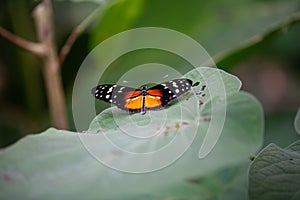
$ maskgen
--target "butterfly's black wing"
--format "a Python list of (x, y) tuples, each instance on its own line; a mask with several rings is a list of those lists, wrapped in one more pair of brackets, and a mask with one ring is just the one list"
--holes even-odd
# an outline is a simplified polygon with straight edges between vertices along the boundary
[(138, 110), (132, 110), (129, 108), (127, 106), (128, 101), (137, 97), (141, 94), (141, 90), (129, 87), (116, 85), (117, 84), (107, 84), (103, 85), (99, 85), (93, 88), (92, 90), (92, 94), (98, 99), (115, 105), (119, 108), (125, 110), (134, 112), (138, 112)]
[(151, 95), (151, 91), (160, 90), (162, 95), (161, 96), (161, 103), (163, 107), (170, 103), (170, 102), (178, 97), (183, 94), (187, 92), (191, 89), (193, 82), (189, 79), (176, 79), (170, 81), (164, 82), (153, 87), (149, 89), (148, 90), (148, 94)]
[(115, 105), (119, 108), (131, 112), (140, 112), (143, 105), (148, 109), (154, 109), (166, 106), (173, 100), (190, 90), (192, 86), (192, 81), (188, 79), (176, 79), (170, 81), (164, 82), (153, 87), (147, 90), (147, 95), (145, 96), (146, 102), (143, 101), (142, 90), (137, 89), (129, 87), (115, 85), (115, 84), (98, 85), (98, 86), (92, 89), (92, 94), (98, 99)]

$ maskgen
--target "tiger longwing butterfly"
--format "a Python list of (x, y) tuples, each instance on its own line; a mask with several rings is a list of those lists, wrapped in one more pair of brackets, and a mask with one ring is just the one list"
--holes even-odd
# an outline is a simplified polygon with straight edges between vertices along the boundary
[(164, 107), (170, 103), (170, 102), (191, 89), (192, 85), (192, 81), (188, 79), (175, 79), (159, 84), (147, 89), (147, 85), (142, 85), (141, 89), (137, 89), (113, 84), (98, 85), (92, 89), (92, 94), (98, 99), (115, 105), (120, 109), (128, 111), (132, 113), (140, 112), (141, 114), (145, 114), (146, 110), (157, 109)]

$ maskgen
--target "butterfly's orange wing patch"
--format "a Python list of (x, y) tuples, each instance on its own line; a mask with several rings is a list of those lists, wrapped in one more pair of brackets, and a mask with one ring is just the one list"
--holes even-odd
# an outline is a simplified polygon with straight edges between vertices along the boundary
[(161, 101), (161, 97), (160, 96), (156, 96), (148, 95), (146, 97), (145, 103), (145, 107), (148, 109), (156, 108), (161, 107), (162, 103)]
[(138, 96), (141, 95), (141, 91), (139, 90), (135, 90), (133, 91), (127, 92), (124, 94), (124, 98), (125, 100), (133, 98)]
[[(145, 109), (153, 109), (157, 108), (164, 107), (179, 96), (185, 93), (191, 89), (192, 85), (192, 81), (188, 79), (176, 79), (164, 82), (147, 89), (146, 85), (143, 85), (142, 90), (134, 88), (112, 84), (99, 85), (91, 89), (92, 94), (98, 99), (115, 105), (119, 108), (131, 112), (140, 112), (140, 110), (143, 115)], [(142, 92), (146, 94), (143, 98)]]
[[(131, 110), (137, 110), (141, 109), (142, 105), (142, 98), (143, 98), (141, 94), (139, 96), (135, 96), (136, 97), (126, 99), (126, 102), (124, 107)], [(147, 94), (145, 98), (145, 107), (148, 109), (154, 108), (161, 107), (161, 97), (159, 96), (155, 96)], [(161, 94), (161, 92), (157, 90), (150, 94)], [(138, 95), (138, 92), (134, 92), (135, 94), (132, 93), (133, 96), (136, 95)]]
[(131, 110), (137, 110), (141, 109), (142, 103), (142, 97), (141, 95), (133, 98), (126, 99), (126, 103), (125, 103), (124, 107)]
[(162, 97), (163, 94), (162, 93), (161, 89), (150, 89), (147, 91), (147, 95), (148, 94), (152, 96), (157, 96)]
[(145, 103), (145, 107), (148, 109), (161, 107), (162, 105), (161, 98), (163, 94), (162, 95), (162, 90), (160, 89), (149, 89), (147, 92), (146, 100)]

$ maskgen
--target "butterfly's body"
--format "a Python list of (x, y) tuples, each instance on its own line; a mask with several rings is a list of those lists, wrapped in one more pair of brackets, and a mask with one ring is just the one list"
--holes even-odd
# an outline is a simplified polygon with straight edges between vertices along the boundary
[(146, 85), (143, 85), (141, 89), (142, 90), (123, 86), (115, 85), (99, 85), (92, 89), (92, 93), (97, 99), (102, 100), (106, 102), (115, 104), (118, 108), (132, 112), (141, 112), (141, 114), (145, 114), (146, 110), (154, 109), (158, 109), (164, 107), (170, 103), (170, 102), (191, 89), (192, 81), (188, 79), (177, 79), (165, 82), (164, 82), (148, 89)]
[(147, 94), (147, 87), (148, 86), (144, 85), (142, 87), (142, 93), (141, 91), (142, 99), (141, 110), (141, 114), (145, 114), (146, 110), (146, 106), (145, 106)]

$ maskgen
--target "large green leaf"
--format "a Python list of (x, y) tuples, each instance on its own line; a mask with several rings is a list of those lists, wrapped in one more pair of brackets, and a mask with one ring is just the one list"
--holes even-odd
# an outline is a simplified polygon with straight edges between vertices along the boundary
[[(107, 38), (122, 31), (134, 28), (143, 27), (162, 27), (172, 29), (188, 35), (200, 43), (209, 53), (212, 57), (224, 59), (224, 55), (228, 55), (229, 52), (237, 54), (241, 50), (255, 44), (263, 39), (267, 33), (274, 32), (278, 32), (284, 27), (288, 27), (295, 17), (299, 21), (299, 0), (281, 1), (257, 1), (249, 0), (237, 1), (233, 0), (225, 1), (186, 1), (183, 3), (179, 0), (168, 1), (152, 0), (142, 0), (137, 4), (132, 4), (132, 8), (128, 11), (126, 11), (130, 1), (118, 1), (104, 13), (104, 17), (91, 35), (92, 47)], [(183, 68), (182, 63), (178, 63), (178, 61), (159, 52), (158, 55), (151, 55), (152, 59), (159, 59), (164, 56), (163, 61), (173, 59), (172, 66), (178, 69)], [(135, 61), (148, 59), (147, 54), (143, 56), (136, 54), (127, 59), (121, 59), (123, 66), (130, 62), (133, 67)], [(244, 54), (235, 55), (234, 61), (239, 57), (244, 56)], [(220, 66), (228, 69), (232, 66)], [(113, 26), (113, 24), (118, 24), (118, 26)]]
[(274, 144), (268, 145), (258, 156), (254, 161), (251, 166), (250, 170), (249, 193), (251, 199), (259, 200), (260, 199), (266, 200), (287, 199), (295, 200), (300, 198), (300, 141), (297, 141), (285, 149), (281, 148)]
[[(194, 200), (203, 199), (203, 200), (207, 199), (238, 200), (243, 200), (248, 199), (247, 190), (247, 172), (249, 164), (247, 161), (245, 164), (241, 164), (222, 169), (212, 174), (207, 175), (202, 177), (188, 179), (178, 185), (171, 187), (167, 188), (162, 194), (169, 197), (171, 199), (189, 199)], [(162, 195), (157, 195), (152, 196), (161, 197)], [(156, 198), (161, 199), (163, 198)]]
[[(163, 110), (148, 112), (144, 115), (137, 114), (129, 115), (115, 108), (110, 108), (96, 116), (87, 132), (79, 133), (49, 129), (43, 133), (38, 135), (27, 136), (16, 144), (0, 151), (0, 199), (139, 199), (143, 198), (158, 199), (169, 197), (179, 198), (203, 196), (203, 199), (216, 199), (226, 193), (227, 197), (246, 198), (246, 168), (244, 167), (235, 173), (235, 169), (247, 164), (249, 155), (256, 152), (262, 143), (262, 132), (263, 124), (261, 106), (250, 94), (239, 92), (240, 82), (237, 78), (223, 71), (213, 68), (204, 67), (195, 69), (185, 76), (195, 81), (201, 81), (200, 85), (194, 88), (194, 92), (200, 92), (203, 84), (207, 85), (204, 98), (201, 94), (190, 93), (184, 96), (177, 102)], [(213, 121), (220, 119), (226, 107), (226, 117), (219, 136), (213, 132), (207, 137), (208, 130), (218, 130)], [(213, 146), (199, 160), (199, 152), (201, 145), (205, 147), (204, 140)], [(230, 187), (223, 188), (222, 181), (238, 185)], [(219, 88), (218, 79), (224, 81), (223, 87)], [(206, 179), (206, 184), (196, 184)], [(198, 106), (200, 100), (205, 104)], [(213, 138), (217, 143), (210, 142)], [(130, 134), (135, 137), (130, 137), (125, 134)], [(159, 133), (150, 138), (155, 133)]]

